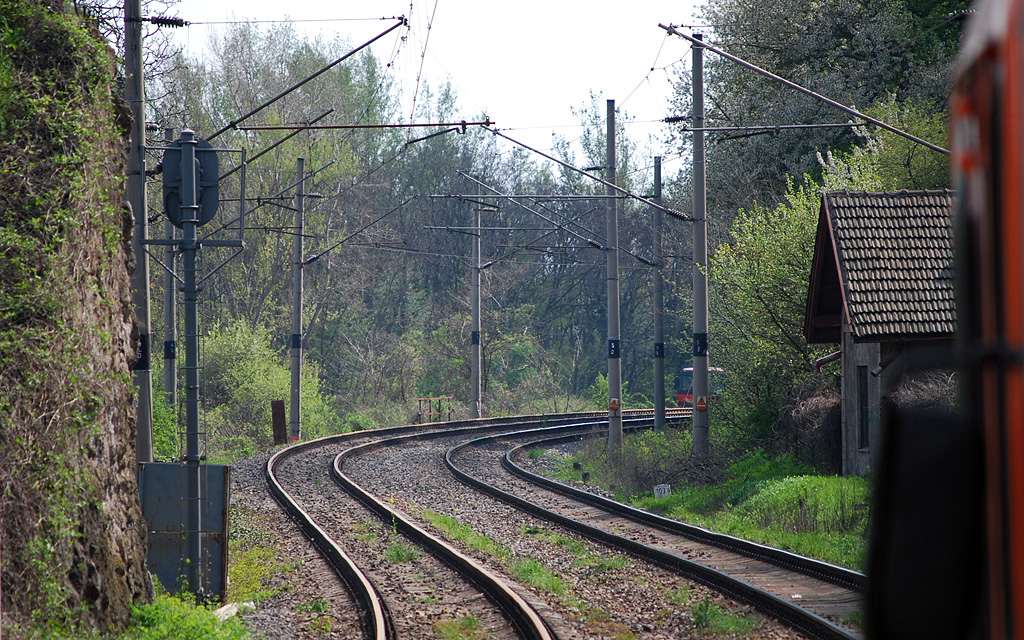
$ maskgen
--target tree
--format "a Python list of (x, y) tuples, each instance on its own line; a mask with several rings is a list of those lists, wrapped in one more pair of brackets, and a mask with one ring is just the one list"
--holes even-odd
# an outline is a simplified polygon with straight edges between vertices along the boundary
[(878, 190), (884, 182), (878, 171), (878, 155), (863, 152), (848, 155), (830, 154), (823, 160), (825, 175), (822, 185), (806, 175), (801, 186), (789, 178), (785, 201), (771, 208), (758, 206), (739, 212), (731, 226), (729, 242), (718, 247), (709, 265), (712, 332), (710, 349), (713, 365), (726, 369), (726, 391), (716, 409), (715, 422), (743, 441), (771, 445), (781, 421), (783, 407), (810, 377), (812, 360), (824, 354), (825, 348), (808, 344), (803, 335), (804, 313), (822, 189)]
[[(713, 26), (711, 41), (733, 54), (824, 95), (864, 111), (882, 104), (882, 112), (907, 105), (925, 117), (945, 111), (949, 88), (949, 71), (955, 52), (963, 16), (969, 4), (964, 0), (941, 2), (893, 0), (835, 0), (823, 3), (810, 0), (784, 0), (768, 3), (752, 3), (735, 0), (712, 0), (706, 7), (701, 20)], [(737, 208), (750, 208), (755, 201), (769, 207), (786, 199), (787, 187), (781, 176), (822, 176), (815, 158), (827, 150), (848, 151), (864, 143), (864, 137), (847, 128), (757, 134), (736, 132), (709, 135), (708, 159), (708, 207), (717, 219), (730, 220)], [(849, 117), (828, 106), (709, 53), (706, 57), (707, 126), (760, 126), (846, 122)], [(682, 74), (677, 80), (674, 103), (680, 115), (690, 112), (690, 77)], [(676, 138), (685, 150), (689, 142), (680, 136)]]

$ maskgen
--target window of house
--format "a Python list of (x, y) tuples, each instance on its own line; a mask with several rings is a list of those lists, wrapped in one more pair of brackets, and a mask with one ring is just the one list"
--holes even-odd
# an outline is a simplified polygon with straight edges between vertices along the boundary
[(868, 366), (857, 366), (857, 373), (858, 423), (858, 449), (868, 449), (870, 444), (869, 417), (868, 384)]

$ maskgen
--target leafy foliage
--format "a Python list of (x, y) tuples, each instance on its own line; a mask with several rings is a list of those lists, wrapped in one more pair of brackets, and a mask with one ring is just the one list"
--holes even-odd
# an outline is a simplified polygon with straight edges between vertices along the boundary
[(821, 198), (815, 184), (796, 188), (790, 181), (787, 201), (770, 210), (758, 207), (750, 211), (741, 211), (731, 228), (732, 242), (719, 247), (710, 263), (712, 317), (715, 340), (711, 356), (715, 365), (726, 371), (725, 391), (718, 402), (712, 404), (717, 425), (726, 424), (738, 428), (748, 439), (763, 440), (770, 438), (776, 429), (779, 409), (811, 371), (809, 362), (822, 350), (808, 345), (802, 334), (811, 256)]
[[(291, 385), (290, 363), (271, 347), (270, 335), (263, 328), (247, 326), (242, 320), (229, 325), (213, 328), (204, 343), (206, 393), (203, 399), (208, 432), (212, 434), (214, 451), (234, 451), (249, 456), (273, 444), (271, 400), (289, 401)], [(314, 363), (305, 363), (303, 367), (301, 406), (301, 421), (304, 437), (313, 438), (340, 432), (342, 428), (341, 420), (321, 391), (320, 377)]]
[(192, 602), (166, 595), (160, 595), (153, 603), (136, 608), (133, 614), (131, 628), (122, 636), (123, 640), (166, 640), (185, 637), (197, 640), (248, 640), (249, 634), (245, 626), (240, 620), (233, 618), (221, 622), (210, 609), (196, 605)]
[[(713, 0), (703, 7), (702, 22), (714, 25), (710, 40), (730, 53), (821, 94), (898, 126), (909, 124), (892, 114), (891, 108), (907, 108), (927, 117), (944, 112), (949, 92), (949, 75), (969, 1), (936, 2), (911, 0), (845, 0), (823, 3), (810, 0), (787, 0), (765, 3)], [(829, 150), (849, 152), (865, 142), (852, 128), (833, 128), (771, 133), (734, 132), (709, 135), (708, 157), (709, 207), (716, 219), (730, 221), (737, 209), (751, 209), (756, 201), (770, 208), (788, 198), (784, 176), (799, 177), (807, 174), (820, 181), (821, 171), (815, 157)], [(814, 99), (798, 93), (713, 54), (706, 53), (707, 126), (764, 126), (846, 122), (849, 116)], [(677, 113), (689, 114), (691, 85), (689, 75), (679, 75), (675, 97)], [(924, 163), (943, 162), (937, 153), (916, 146), (912, 152)], [(680, 135), (676, 138), (684, 148), (689, 144)]]
[[(146, 601), (152, 594), (148, 575), (131, 555), (145, 552), (137, 538), (124, 532), (141, 517), (133, 505), (134, 459), (126, 437), (133, 419), (131, 384), (127, 374), (132, 356), (126, 241), (123, 234), (121, 130), (113, 93), (113, 61), (103, 42), (62, 5), (6, 0), (0, 3), (0, 389), (0, 485), (2, 489), (2, 589), (5, 633), (14, 626), (22, 635), (43, 637), (90, 629), (118, 629), (127, 623), (130, 603)], [(114, 559), (121, 553), (124, 561), (115, 570)]]

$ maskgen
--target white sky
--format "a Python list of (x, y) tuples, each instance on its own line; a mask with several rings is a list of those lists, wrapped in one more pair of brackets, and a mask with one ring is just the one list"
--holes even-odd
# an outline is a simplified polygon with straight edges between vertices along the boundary
[[(578, 121), (570, 110), (588, 103), (590, 92), (601, 93), (601, 110), (606, 99), (615, 99), (617, 106), (635, 120), (628, 133), (639, 142), (660, 131), (659, 124), (645, 124), (669, 115), (670, 80), (676, 70), (689, 67), (689, 45), (680, 38), (667, 36), (658, 23), (693, 24), (695, 0), (626, 0), (517, 0), (513, 2), (478, 0), (413, 0), (412, 4), (396, 0), (341, 1), (328, 3), (306, 0), (277, 1), (261, 0), (181, 0), (176, 7), (179, 17), (194, 23), (239, 19), (268, 20), (292, 19), (298, 28), (309, 33), (342, 34), (358, 46), (386, 29), (393, 21), (332, 21), (339, 19), (411, 16), (411, 30), (398, 29), (374, 44), (373, 53), (385, 63), (391, 58), (399, 33), (409, 36), (396, 61), (395, 78), (403, 89), (403, 115), (407, 120), (425, 41), (426, 47), (422, 76), (434, 88), (450, 80), (456, 89), (464, 118), (486, 111), (491, 120), (511, 137), (546, 151), (550, 149), (553, 132), (572, 140), (579, 135)], [(223, 25), (194, 24), (188, 28), (175, 30), (175, 38), (192, 55), (200, 55), (210, 29), (224, 29)], [(650, 150), (655, 154), (671, 152), (655, 142)], [(330, 22), (298, 22), (326, 19)], [(427, 37), (431, 12), (434, 17)]]

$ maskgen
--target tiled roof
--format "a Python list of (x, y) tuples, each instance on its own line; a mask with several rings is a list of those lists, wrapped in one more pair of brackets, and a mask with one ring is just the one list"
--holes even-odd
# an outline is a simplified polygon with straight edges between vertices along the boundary
[(952, 229), (951, 216), (953, 200), (950, 190), (933, 191), (907, 191), (879, 193), (836, 191), (824, 193), (823, 210), (830, 223), (851, 330), (856, 341), (877, 341), (952, 337), (956, 327), (953, 272)]

